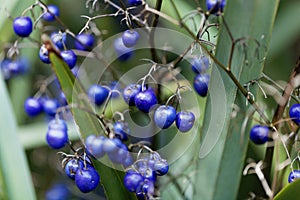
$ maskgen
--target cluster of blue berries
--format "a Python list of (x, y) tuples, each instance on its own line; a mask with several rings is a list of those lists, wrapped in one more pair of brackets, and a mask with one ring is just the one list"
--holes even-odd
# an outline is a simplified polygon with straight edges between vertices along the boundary
[(146, 156), (137, 159), (135, 163), (130, 166), (127, 170), (124, 179), (124, 184), (127, 189), (132, 192), (136, 193), (137, 197), (142, 200), (147, 199), (153, 199), (155, 192), (155, 183), (157, 179), (157, 176), (162, 176), (168, 173), (169, 167), (168, 162), (164, 159), (162, 159), (158, 153), (152, 151)]
[[(41, 97), (37, 98), (33, 97), (30, 97), (26, 99), (24, 103), (24, 109), (28, 116), (33, 117), (38, 115), (43, 112), (49, 116), (52, 117), (54, 117), (58, 108), (63, 105), (61, 102), (64, 102), (65, 104), (65, 100), (63, 99), (60, 103), (57, 99), (53, 98)], [(65, 98), (63, 94), (60, 98)]]
[(100, 180), (100, 177), (98, 173), (93, 166), (91, 161), (89, 157), (85, 155), (86, 156), (80, 156), (76, 154), (74, 156), (68, 157), (63, 160), (63, 167), (66, 174), (70, 179), (75, 180), (75, 183), (78, 188), (81, 192), (86, 193), (90, 192), (96, 189), (96, 188), (99, 184)]
[(197, 73), (196, 74), (193, 83), (194, 88), (198, 94), (202, 97), (203, 97), (207, 96), (208, 90), (208, 86), (210, 79), (210, 75), (205, 72), (208, 70), (210, 64), (207, 56), (201, 56), (201, 58), (200, 59), (196, 58), (194, 58), (191, 62), (193, 72)]
[(110, 138), (103, 136), (89, 135), (86, 139), (85, 143), (86, 149), (89, 154), (97, 159), (101, 158), (105, 155), (107, 155), (110, 160), (115, 164), (120, 164), (124, 166), (125, 168), (129, 166), (133, 163), (133, 159), (127, 147), (123, 142), (123, 141), (127, 139), (127, 135), (129, 130), (125, 122), (116, 122), (119, 124), (115, 124), (114, 129), (115, 137)]
[(21, 58), (10, 59), (12, 58), (7, 58), (2, 61), (0, 67), (3, 75), (6, 80), (7, 80), (18, 75), (21, 75), (27, 72), (29, 68), (29, 65), (27, 59), (24, 57), (19, 57)]

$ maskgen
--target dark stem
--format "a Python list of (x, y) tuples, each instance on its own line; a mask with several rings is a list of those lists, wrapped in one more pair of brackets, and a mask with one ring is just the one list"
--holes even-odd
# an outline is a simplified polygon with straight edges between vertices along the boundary
[[(296, 76), (299, 76), (300, 72), (300, 57), (299, 57), (293, 70), (291, 74), (288, 82), (283, 92), (281, 100), (278, 104), (277, 108), (274, 114), (272, 121), (273, 124), (277, 124), (274, 126), (277, 130), (280, 126), (282, 124), (280, 123), (275, 123), (277, 122), (282, 119), (285, 109), (288, 103), (294, 88), (298, 87), (299, 85), (294, 84), (298, 82), (295, 80), (300, 78)], [(267, 181), (271, 182), (271, 170), (274, 153), (274, 146), (271, 146), (267, 148), (265, 159), (264, 161), (267, 165), (267, 166), (264, 170), (265, 176), (267, 180)], [(272, 183), (272, 191), (275, 192), (277, 183), (278, 181), (278, 170), (274, 170), (273, 178)], [(275, 132), (271, 132), (272, 135)]]

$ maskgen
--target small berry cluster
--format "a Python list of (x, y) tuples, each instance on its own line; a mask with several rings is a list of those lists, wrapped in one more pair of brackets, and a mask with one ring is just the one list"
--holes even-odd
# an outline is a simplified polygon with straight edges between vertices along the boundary
[[(57, 99), (53, 98), (41, 97), (37, 98), (33, 97), (30, 97), (26, 99), (24, 103), (24, 108), (27, 115), (33, 117), (38, 115), (42, 112), (43, 112), (49, 116), (53, 118), (56, 114), (57, 109), (61, 106), (60, 102)], [(64, 96), (61, 97), (64, 98)], [(62, 100), (62, 101), (66, 102), (63, 100)]]
[(161, 176), (166, 175), (169, 169), (169, 166), (166, 160), (161, 158), (158, 153), (151, 150), (145, 146), (141, 147), (151, 151), (141, 158), (139, 154), (137, 159), (128, 169), (127, 167), (126, 173), (124, 179), (124, 184), (126, 188), (130, 191), (135, 193), (139, 199), (152, 199), (155, 194), (155, 183), (157, 179), (157, 176)]
[(196, 74), (193, 84), (194, 88), (198, 94), (202, 97), (203, 97), (207, 96), (208, 90), (208, 86), (210, 79), (210, 75), (205, 72), (208, 70), (210, 64), (207, 56), (202, 56), (200, 59), (196, 58), (193, 59), (191, 63), (192, 67), (192, 69)]
[(85, 155), (86, 156), (79, 156), (76, 151), (75, 155), (69, 155), (63, 154), (65, 157), (62, 162), (63, 168), (66, 174), (70, 179), (75, 180), (75, 183), (78, 188), (81, 192), (86, 193), (90, 192), (96, 189), (96, 188), (99, 184), (100, 180), (100, 177), (98, 173), (93, 166), (93, 165), (89, 157)]
[(16, 58), (14, 59), (10, 58), (6, 58), (1, 62), (1, 66), (0, 67), (3, 75), (6, 80), (7, 80), (15, 76), (20, 75), (21, 75), (27, 72), (29, 68), (29, 65), (26, 59), (27, 58)]

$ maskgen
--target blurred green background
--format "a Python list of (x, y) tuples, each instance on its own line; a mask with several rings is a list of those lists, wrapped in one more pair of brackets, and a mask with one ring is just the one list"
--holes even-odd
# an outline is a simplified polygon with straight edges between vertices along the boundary
[[(74, 193), (74, 198), (85, 198), (74, 185), (73, 182), (68, 180), (64, 177), (60, 165), (59, 157), (56, 152), (51, 149), (46, 145), (44, 140), (46, 131), (45, 116), (41, 116), (33, 119), (26, 116), (23, 109), (23, 103), (26, 98), (34, 94), (37, 90), (36, 81), (40, 80), (50, 73), (50, 68), (41, 63), (38, 58), (38, 48), (32, 46), (27, 39), (27, 44), (21, 52), (22, 55), (28, 57), (31, 66), (29, 74), (13, 78), (6, 82), (12, 105), (18, 124), (17, 135), (21, 143), (25, 150), (36, 194), (38, 199), (44, 199), (45, 193), (51, 186), (57, 183), (65, 183)], [(297, 59), (300, 55), (300, 22), (299, 18), (300, 8), (300, 0), (281, 0), (276, 20), (270, 47), (267, 57), (267, 61), (265, 65), (264, 72), (275, 81), (280, 80), (287, 81), (291, 71), (294, 66)], [(18, 16), (22, 11), (25, 8), (33, 2), (32, 0), (9, 0), (1, 0), (0, 11), (0, 48), (4, 49), (8, 43), (14, 41), (16, 38), (11, 27), (12, 21), (7, 15), (9, 14), (13, 17)], [(78, 32), (86, 22), (79, 16), (84, 14), (89, 15), (88, 10), (85, 6), (85, 1), (79, 0), (63, 0), (59, 1), (55, 0), (49, 1), (48, 4), (56, 4), (61, 10), (61, 18), (64, 22), (73, 32)], [(119, 25), (118, 21), (111, 18), (107, 18), (96, 21), (101, 30), (109, 30), (107, 34), (103, 35), (103, 39), (108, 37), (125, 29), (125, 26)], [(185, 0), (186, 4), (191, 6), (195, 5), (193, 0)], [(4, 120), (0, 121), (0, 126), (6, 126), (5, 117)], [(71, 138), (77, 137), (71, 127)], [(2, 154), (8, 154), (14, 156), (13, 152), (2, 152)], [(96, 198), (93, 193), (87, 198), (91, 199)], [(35, 30), (34, 34), (38, 37), (39, 33)], [(204, 1), (200, 2), (204, 5)], [(1, 165), (2, 168), (6, 165)], [(2, 131), (6, 129), (0, 129)]]

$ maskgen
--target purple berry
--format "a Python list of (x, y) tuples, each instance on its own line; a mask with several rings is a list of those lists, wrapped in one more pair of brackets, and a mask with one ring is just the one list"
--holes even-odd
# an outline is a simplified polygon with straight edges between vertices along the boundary
[(203, 97), (207, 96), (208, 90), (208, 86), (210, 79), (210, 78), (209, 74), (197, 74), (194, 79), (194, 84), (193, 82), (194, 88), (199, 95)]
[(85, 33), (81, 34), (80, 34), (76, 36), (75, 45), (76, 49), (81, 50), (89, 50), (93, 47), (95, 40), (93, 35), (92, 34), (88, 34)]
[(55, 119), (50, 121), (48, 126), (48, 130), (46, 134), (46, 140), (49, 146), (55, 149), (59, 149), (65, 146), (68, 142), (68, 137), (66, 125), (63, 120), (57, 120)]
[(176, 125), (178, 129), (182, 132), (186, 132), (190, 130), (193, 126), (194, 125), (195, 117), (193, 113), (188, 111), (180, 111), (182, 112), (178, 112), (176, 116)]
[(64, 50), (66, 51), (61, 51), (61, 55), (63, 60), (66, 62), (70, 69), (74, 68), (76, 64), (77, 60), (77, 56), (75, 54), (72, 50)]
[(33, 25), (31, 20), (30, 17), (26, 16), (22, 16), (14, 19), (13, 26), (14, 31), (18, 36), (23, 37), (28, 37), (31, 33), (33, 29)]
[(156, 125), (160, 128), (164, 129), (168, 128), (172, 125), (176, 118), (176, 112), (175, 108), (171, 106), (161, 105), (156, 110), (154, 114), (154, 121)]
[(153, 90), (152, 89), (148, 89), (140, 92), (135, 96), (135, 104), (137, 108), (143, 112), (148, 113), (153, 106), (157, 104), (157, 99), (155, 94)]
[(268, 126), (256, 125), (254, 126), (253, 126), (250, 132), (250, 139), (256, 144), (263, 144), (267, 142), (268, 140), (268, 134), (269, 130)]
[(41, 113), (42, 111), (42, 107), (40, 103), (37, 99), (33, 98), (27, 98), (24, 103), (24, 107), (25, 111), (28, 115), (32, 117), (37, 115)]
[(137, 42), (139, 38), (139, 33), (137, 31), (133, 30), (127, 30), (123, 32), (122, 37), (123, 44), (127, 47), (133, 47)]
[(123, 96), (124, 100), (128, 105), (133, 106), (135, 105), (135, 97), (140, 91), (141, 93), (141, 85), (137, 84), (131, 84), (127, 86), (123, 91)]
[(109, 93), (109, 90), (101, 85), (95, 84), (91, 86), (90, 87), (88, 90), (88, 96), (92, 102), (99, 106), (103, 104), (108, 97)]
[(55, 5), (48, 5), (48, 10), (51, 12), (47, 12), (43, 15), (43, 19), (46, 21), (54, 21), (55, 19), (55, 15), (57, 18), (60, 14), (59, 8)]
[(136, 172), (132, 171), (128, 171), (128, 173), (127, 171), (124, 177), (124, 185), (128, 190), (132, 192), (136, 192), (142, 185), (144, 180), (143, 176)]
[(98, 173), (92, 166), (88, 166), (86, 169), (77, 170), (75, 177), (75, 182), (80, 191), (84, 193), (87, 193), (94, 190), (98, 185), (100, 181), (100, 177)]

